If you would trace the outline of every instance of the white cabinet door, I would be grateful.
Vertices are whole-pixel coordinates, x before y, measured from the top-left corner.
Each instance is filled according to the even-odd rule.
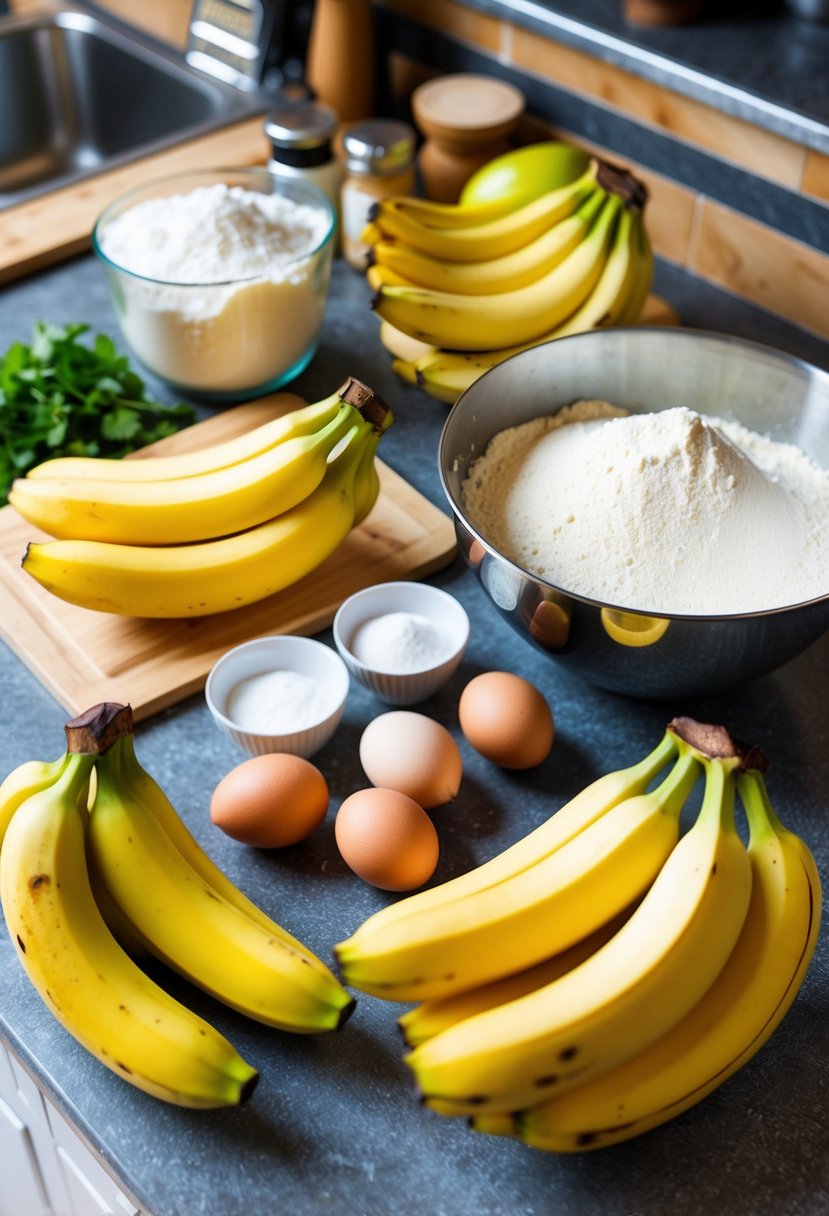
[[[27,1128],[7,1103],[0,1098],[0,1216],[48,1216],[48,1205],[41,1181],[33,1146]]]
[[[138,1210],[122,1192],[110,1175],[93,1155],[71,1126],[52,1104],[47,1101],[46,1108],[63,1174],[76,1216],[138,1216]]]

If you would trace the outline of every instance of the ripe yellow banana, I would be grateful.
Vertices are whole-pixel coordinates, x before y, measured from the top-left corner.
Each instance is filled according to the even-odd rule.
[[[752,892],[745,924],[725,967],[697,1005],[675,1027],[641,1053],[597,1079],[525,1112],[517,1120],[517,1132],[530,1145],[557,1152],[585,1151],[618,1143],[654,1128],[695,1105],[747,1063],[766,1042],[785,1015],[802,985],[817,942],[821,908],[821,885],[813,858],[805,843],[782,826],[771,808],[762,775],[755,769],[739,776],[738,789],[750,823],[749,855],[752,869]]]
[[[417,893],[388,906],[372,916],[344,943],[335,948],[341,965],[350,952],[359,954],[361,941],[377,933],[382,934],[402,919],[429,913],[470,895],[478,895],[521,873],[560,848],[623,801],[643,794],[654,779],[677,754],[676,736],[671,723],[656,748],[636,764],[604,774],[589,784],[548,819],[514,844],[481,865],[440,885]]]
[[[126,481],[164,481],[202,475],[246,461],[285,441],[311,434],[328,424],[339,412],[347,385],[319,402],[302,407],[300,398],[294,397],[298,407],[279,417],[232,439],[191,452],[162,456],[143,456],[129,460],[89,457],[58,457],[35,466],[26,476],[32,479],[84,479]]]
[[[372,306],[383,319],[422,341],[455,350],[488,351],[534,340],[570,317],[593,290],[602,274],[622,201],[618,195],[610,194],[585,238],[555,267],[533,283],[516,290],[490,295],[468,295],[406,287],[381,287],[372,300]]]
[[[381,321],[379,332],[380,341],[386,350],[393,358],[398,358],[413,363],[427,354],[434,353],[437,348],[429,344],[421,342],[396,328],[386,321]]]
[[[178,1003],[147,977],[120,948],[100,916],[89,885],[85,852],[86,805],[90,771],[96,756],[70,754],[58,780],[20,804],[9,826],[0,860],[0,895],[7,926],[21,963],[48,1008],[74,1038],[116,1074],[149,1094],[178,1105],[209,1108],[239,1104],[251,1093],[258,1075],[214,1028]]]
[[[544,231],[532,241],[512,253],[472,263],[459,263],[431,257],[398,241],[381,241],[372,248],[370,258],[373,263],[367,275],[369,285],[376,289],[384,283],[390,285],[393,280],[373,280],[371,272],[378,269],[418,286],[435,290],[462,294],[487,295],[515,290],[533,283],[553,269],[584,239],[608,194],[598,186],[572,214]]]
[[[615,239],[603,272],[594,290],[577,311],[560,325],[529,342],[502,349],[469,353],[444,349],[431,349],[414,363],[417,382],[430,395],[451,404],[488,369],[523,351],[545,342],[600,326],[632,324],[638,319],[650,289],[653,265],[652,255],[640,214],[624,210],[621,215]]]
[[[9,824],[14,813],[28,798],[53,784],[62,774],[67,758],[63,756],[54,762],[28,761],[21,764],[10,773],[0,785],[0,851]]]
[[[298,950],[282,935],[276,936],[206,882],[183,855],[148,806],[133,793],[121,763],[122,743],[120,739],[97,760],[97,791],[90,813],[89,846],[97,871],[110,894],[151,952],[203,989],[231,1007],[262,1023],[298,1033],[314,1033],[337,1028],[351,1012],[355,1002],[325,967],[309,965],[306,949]]]
[[[349,940],[335,950],[344,982],[372,994],[394,1000],[416,1000],[447,996],[528,967],[571,946],[621,912],[650,886],[677,842],[679,813],[699,775],[700,765],[694,754],[686,750],[657,789],[620,802],[553,852],[493,886],[423,911],[410,913],[384,926],[373,917]]]
[[[455,231],[491,221],[510,214],[539,195],[531,196],[506,195],[496,199],[463,205],[458,203],[448,203],[411,196],[394,196],[379,200],[372,209],[370,216],[372,223],[387,216],[400,216],[432,228]]]
[[[369,265],[366,270],[366,280],[369,286],[375,291],[379,290],[382,286],[417,286],[415,282],[388,268],[380,265]]]
[[[623,208],[620,213],[613,240],[604,269],[595,287],[579,309],[560,326],[555,334],[556,338],[584,332],[591,329],[618,325],[625,309],[638,286],[638,229],[641,224],[641,213]]]
[[[634,234],[637,269],[636,279],[629,298],[624,305],[617,323],[621,325],[634,325],[642,321],[642,315],[652,287],[654,267],[653,250],[644,223],[640,220]]]
[[[751,864],[734,823],[735,773],[744,760],[736,753],[705,760],[706,788],[698,820],[675,847],[641,904],[613,938],[578,968],[532,994],[473,1017],[437,1035],[406,1057],[426,1106],[433,1097],[458,1114],[516,1111],[585,1083],[640,1052],[678,1023],[708,991],[732,952],[746,919],[751,891]]]
[[[159,547],[115,545],[102,542],[61,540],[29,545],[22,561],[23,568],[50,592],[70,602],[101,611],[146,618],[193,617],[231,610],[264,598],[290,586],[319,566],[343,541],[354,523],[354,493],[356,469],[372,434],[368,423],[352,428],[345,447],[329,464],[322,482],[306,500],[275,519],[232,537],[190,545]]]
[[[507,254],[521,248],[575,211],[596,187],[598,164],[594,161],[586,172],[574,182],[527,203],[509,214],[474,225],[455,229],[440,229],[427,225],[408,215],[380,207],[362,235],[363,242],[372,247],[379,240],[396,239],[430,256],[456,262],[477,262]]]
[[[583,962],[608,941],[624,922],[627,914],[622,914],[566,950],[531,967],[484,985],[464,990],[452,996],[425,1001],[403,1014],[397,1022],[407,1046],[413,1048],[468,1017],[503,1004],[534,991],[572,970]]]
[[[333,420],[314,433],[281,442],[246,461],[202,475],[155,482],[108,481],[52,479],[16,479],[9,494],[9,501],[27,521],[59,539],[99,541],[127,545],[168,545],[208,540],[241,532],[282,514],[307,498],[323,480],[330,453],[360,416],[352,405],[344,402]]]
[[[120,779],[124,789],[129,789],[131,800],[140,804],[192,870],[210,890],[227,903],[231,905],[270,935],[283,941],[293,950],[305,956],[310,965],[329,981],[333,978],[330,971],[314,953],[243,894],[213,862],[191,834],[162,789],[140,763],[135,752],[134,735],[129,732],[119,742]],[[117,910],[119,906],[108,896]]]

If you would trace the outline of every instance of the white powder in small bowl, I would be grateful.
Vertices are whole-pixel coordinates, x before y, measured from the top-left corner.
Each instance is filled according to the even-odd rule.
[[[521,567],[562,588],[607,603],[644,612],[713,615],[769,610],[829,594],[829,475],[793,445],[775,442],[738,424],[682,408],[626,416],[592,401],[499,433],[472,468],[461,492],[471,522],[491,544]]]
[[[316,725],[328,717],[334,709],[330,692],[316,679],[303,673],[287,670],[276,670],[244,678],[229,693],[225,716],[242,730],[259,734],[290,734]]]
[[[216,183],[186,193],[141,201],[100,226],[100,250],[117,268],[108,267],[120,320],[126,338],[140,359],[157,374],[179,386],[223,393],[264,385],[298,362],[314,342],[322,324],[331,254],[330,243],[320,250],[331,224],[328,212],[284,196]]]

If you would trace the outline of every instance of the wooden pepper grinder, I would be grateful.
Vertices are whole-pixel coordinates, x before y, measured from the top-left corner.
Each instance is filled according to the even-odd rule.
[[[456,202],[465,183],[478,168],[511,147],[508,137],[517,125],[525,106],[525,100],[519,89],[497,78],[469,73],[437,77],[421,85],[413,92],[411,100],[413,118],[425,139],[419,154],[419,166],[424,190],[429,198],[443,202]]]
[[[371,0],[315,0],[314,10],[309,37],[307,60],[307,78],[318,99],[332,108],[343,123],[368,117],[372,114],[374,85],[374,37]]]

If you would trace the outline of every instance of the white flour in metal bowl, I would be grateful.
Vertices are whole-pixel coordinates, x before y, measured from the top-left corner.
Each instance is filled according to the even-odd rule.
[[[297,362],[308,350],[321,326],[326,297],[327,273],[323,282],[318,257],[313,256],[331,224],[327,211],[296,202],[287,197],[217,183],[182,194],[144,200],[113,218],[99,233],[102,253],[131,276],[114,271],[119,318],[128,341],[145,365],[177,385],[214,391],[230,391],[263,385]]]
[[[627,414],[604,402],[579,402],[554,414],[498,433],[471,468],[461,490],[469,520],[485,539],[516,564],[558,586],[614,605],[654,613],[717,615],[774,609],[829,594],[829,475],[794,445],[776,442],[737,424],[679,407],[649,414]]]

